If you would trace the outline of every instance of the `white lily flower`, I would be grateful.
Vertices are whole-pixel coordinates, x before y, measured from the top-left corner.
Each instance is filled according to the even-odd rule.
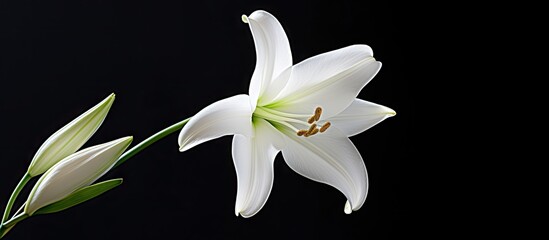
[[[73,154],[63,159],[48,170],[37,182],[31,191],[27,200],[24,212],[30,216],[39,209],[53,203],[63,199],[75,191],[91,184],[111,169],[114,165],[119,157],[132,142],[133,137],[125,137],[116,140],[84,149]]]
[[[32,177],[37,176],[45,172],[62,159],[75,152],[86,143],[89,138],[93,135],[100,126],[106,117],[115,99],[115,94],[113,93],[106,98],[101,102],[78,117],[50,136],[39,149],[33,158],[28,170],[28,174]]]
[[[248,95],[238,95],[221,100],[208,106],[195,115],[184,127],[179,136],[180,151],[185,151],[203,142],[223,136],[234,134],[232,152],[238,180],[238,189],[235,210],[236,216],[250,217],[257,213],[264,205],[270,193],[273,182],[273,161],[280,150],[286,162],[293,170],[307,178],[333,186],[343,193],[347,199],[344,210],[347,214],[360,208],[365,201],[368,189],[367,173],[362,157],[348,137],[362,132],[387,118],[396,114],[392,109],[356,98],[360,91],[379,71],[382,64],[374,59],[372,49],[366,45],[354,45],[315,56],[293,66],[289,43],[283,28],[274,16],[264,11],[256,11],[248,17],[242,16],[243,21],[249,24],[255,42],[257,62],[251,81]]]

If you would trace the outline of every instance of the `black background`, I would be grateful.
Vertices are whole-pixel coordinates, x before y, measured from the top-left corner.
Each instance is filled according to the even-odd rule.
[[[383,62],[383,67],[375,79],[364,88],[358,97],[394,108],[398,114],[366,132],[351,138],[363,156],[369,173],[370,187],[368,198],[362,209],[349,215],[343,214],[344,196],[334,188],[308,180],[294,172],[285,164],[280,154],[275,162],[275,182],[268,202],[258,214],[249,219],[235,217],[236,177],[231,157],[231,137],[224,137],[198,146],[184,153],[178,151],[177,134],[167,137],[106,175],[104,179],[123,177],[124,185],[96,199],[60,213],[30,218],[20,223],[7,235],[6,239],[54,238],[59,239],[161,239],[175,236],[179,239],[252,239],[272,237],[284,239],[384,239],[407,234],[410,216],[409,192],[413,182],[406,164],[413,149],[408,134],[412,124],[413,103],[408,85],[414,75],[405,70],[407,62],[415,60],[404,55],[407,35],[402,32],[404,19],[397,14],[397,6],[382,1],[331,1],[327,3],[309,1],[285,3],[281,1],[244,1],[232,3],[209,1],[99,1],[0,1],[0,104],[2,136],[0,140],[0,205],[5,206],[11,192],[25,171],[37,149],[54,132],[112,92],[118,96],[104,124],[85,147],[133,134],[135,144],[158,131],[193,114],[213,102],[236,94],[247,93],[249,81],[255,65],[255,51],[249,27],[241,21],[241,15],[260,9],[269,11],[279,19],[289,38],[295,64],[317,54],[354,44],[369,44],[373,49],[377,60]],[[20,196],[17,206],[25,199],[34,179]]]

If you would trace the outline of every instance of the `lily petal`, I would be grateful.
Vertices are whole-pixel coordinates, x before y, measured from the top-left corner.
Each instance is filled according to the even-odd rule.
[[[355,99],[352,104],[339,114],[328,119],[332,125],[336,127],[349,137],[360,133],[372,127],[389,117],[395,116],[397,112],[387,107],[360,99]]]
[[[270,92],[278,92],[284,85],[288,78],[277,78],[281,73],[292,66],[292,57],[289,42],[285,32],[281,25],[274,16],[267,12],[259,10],[254,12],[247,18],[243,15],[243,20],[248,22],[254,39],[257,58],[256,66],[251,81],[249,91],[253,110],[258,99],[268,88]],[[283,84],[276,84],[280,86],[278,90],[269,88],[273,80],[280,80],[284,82]]]
[[[272,143],[274,139],[281,139],[280,133],[266,121],[262,119],[254,120],[255,133],[254,137],[248,137],[241,135],[235,135],[233,139],[232,152],[235,168],[237,173],[238,187],[235,209],[235,213],[238,217],[239,214],[246,218],[253,216],[263,207],[267,200],[272,188],[274,175],[273,166],[275,158],[279,151]]]
[[[352,143],[349,138],[336,128],[330,128],[326,132],[305,138],[297,136],[295,133],[288,129],[283,129],[288,143],[282,151],[284,159],[291,169],[303,176],[316,181],[327,184],[334,187],[343,193],[346,197],[352,210],[358,210],[363,204],[366,198],[368,187],[368,179],[365,165],[360,154]]]
[[[341,112],[351,104],[361,90],[377,73],[381,67],[381,62],[376,61],[373,57],[373,53],[370,47],[366,45],[355,45],[318,55],[308,59],[294,66],[289,80],[285,87],[270,106],[284,112],[302,114],[309,114],[317,107],[323,107],[322,119],[328,118]]]
[[[222,136],[234,134],[242,134],[248,136],[252,136],[252,127],[251,120],[252,112],[250,106],[250,98],[246,95],[237,95],[216,102],[203,109],[190,119],[188,123],[183,128],[180,133],[179,138],[180,151],[185,151],[199,144]]]

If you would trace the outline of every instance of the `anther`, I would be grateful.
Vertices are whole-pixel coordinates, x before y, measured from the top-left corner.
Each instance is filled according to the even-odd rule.
[[[309,133],[309,137],[310,136],[314,135],[320,131],[318,130],[320,129],[317,128],[313,129],[313,131]]]
[[[322,113],[322,109],[321,107],[317,107],[315,110],[314,117],[316,122],[317,121],[319,120]]]
[[[315,117],[317,116],[314,115],[310,117],[307,122],[310,124],[312,124],[315,120],[316,118]]]
[[[326,131],[331,125],[331,123],[329,122],[328,122],[324,123],[324,125],[320,128],[320,132],[322,133]]]
[[[310,127],[307,132],[308,133],[310,134],[315,128],[316,130],[317,125],[313,123]]]
[[[297,133],[298,136],[302,136],[308,132],[308,130],[299,130]]]

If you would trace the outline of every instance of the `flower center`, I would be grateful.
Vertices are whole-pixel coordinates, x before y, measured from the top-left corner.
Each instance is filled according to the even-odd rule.
[[[269,121],[278,123],[287,127],[291,129],[296,132],[298,136],[308,137],[316,134],[325,132],[331,125],[331,122],[326,122],[319,126],[319,122],[322,112],[322,107],[317,107],[314,111],[313,115],[294,114],[282,112],[272,109],[266,107],[262,107],[258,106],[254,112],[253,115],[264,119]],[[291,124],[291,123],[303,125],[309,127],[306,129],[298,129]],[[307,122],[303,120],[308,119]]]

